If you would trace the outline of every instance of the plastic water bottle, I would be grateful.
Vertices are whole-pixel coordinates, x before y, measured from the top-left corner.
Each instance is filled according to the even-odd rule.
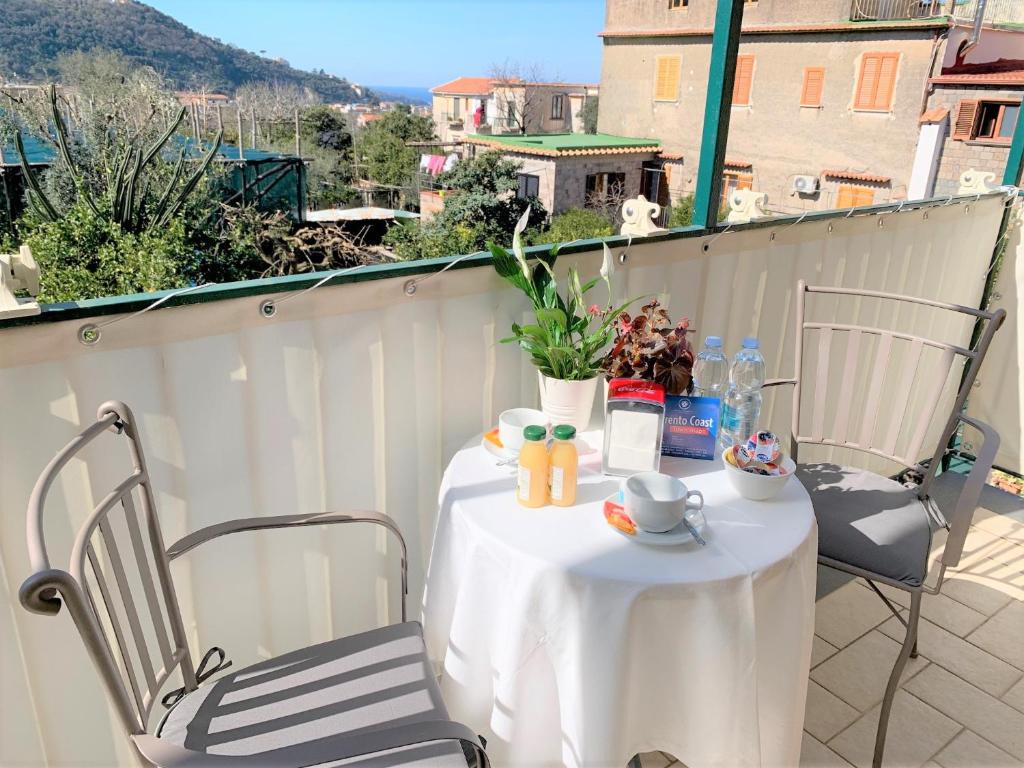
[[[757,430],[762,402],[761,392],[766,376],[765,362],[760,352],[758,339],[751,337],[743,339],[742,349],[735,355],[730,369],[729,383],[724,400],[719,442],[725,447],[744,442],[751,434]]]
[[[717,336],[707,336],[704,348],[697,356],[693,366],[694,394],[701,397],[723,398],[728,384],[729,372],[729,362],[722,349],[722,339]]]

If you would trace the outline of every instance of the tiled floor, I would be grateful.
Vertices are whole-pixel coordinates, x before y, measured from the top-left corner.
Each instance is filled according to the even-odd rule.
[[[986,488],[958,568],[947,574],[940,596],[923,596],[918,659],[909,662],[892,710],[884,764],[888,768],[1021,768],[1024,764],[1024,501],[993,488]],[[809,768],[844,768],[870,766],[879,707],[886,680],[903,637],[901,625],[865,583],[819,569],[819,597],[800,767]],[[643,768],[681,768],[681,763],[659,752],[642,756]],[[935,493],[943,509],[950,509],[960,480],[950,477]],[[895,603],[907,605],[906,592],[884,590]],[[935,537],[934,554],[940,553],[944,536]]]

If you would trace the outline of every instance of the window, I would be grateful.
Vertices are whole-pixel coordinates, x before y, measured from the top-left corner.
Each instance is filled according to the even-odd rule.
[[[870,111],[887,111],[891,110],[900,53],[865,53],[862,58],[854,101],[854,109]]]
[[[689,0],[668,0],[668,6],[670,10],[675,9],[684,8],[688,7]]]
[[[871,205],[874,203],[875,191],[871,188],[853,185],[839,185],[835,208],[847,208]]]
[[[723,175],[720,202],[720,209],[724,209],[728,213],[729,205],[729,198],[734,191],[739,190],[747,190],[752,189],[753,177],[753,173],[744,173],[729,171],[725,171]]]
[[[822,105],[825,68],[821,67],[806,67],[804,70],[802,91],[800,101],[800,106],[809,107],[819,107]]]
[[[957,107],[953,130],[952,138],[959,140],[976,140],[994,143],[1010,143],[1018,120],[1021,107],[1021,103],[989,102],[973,100],[962,100]]]
[[[589,174],[586,178],[586,203],[591,206],[601,198],[622,195],[625,190],[625,172],[607,172],[605,173]]]
[[[515,102],[511,100],[506,102],[506,107],[507,121],[510,126],[515,126],[517,123],[517,115]]]
[[[734,106],[746,106],[750,105],[753,72],[755,57],[752,55],[740,55],[737,57],[736,70],[732,102]]]
[[[564,95],[560,94],[552,95],[551,110],[551,118],[554,120],[562,120],[564,115]]]
[[[539,196],[539,176],[528,174],[519,174],[518,179],[518,188],[517,197],[521,199],[527,199]]]
[[[457,97],[453,97],[453,106],[452,119],[457,120],[461,118],[461,99]]]
[[[655,87],[655,101],[677,101],[679,89],[681,64],[681,56],[658,56],[656,60]]]

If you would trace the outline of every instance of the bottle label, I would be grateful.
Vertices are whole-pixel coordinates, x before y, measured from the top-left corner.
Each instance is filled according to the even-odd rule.
[[[518,468],[518,489],[517,491],[519,499],[523,501],[529,501],[530,497],[531,474],[531,470],[521,465]]]
[[[550,474],[550,492],[552,501],[562,501],[564,492],[564,477],[565,473],[563,468],[552,466]]]

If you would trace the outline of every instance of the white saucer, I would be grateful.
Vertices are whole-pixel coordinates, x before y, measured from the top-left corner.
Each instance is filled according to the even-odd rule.
[[[637,526],[632,533],[608,522],[606,515],[606,522],[616,533],[633,542],[656,546],[673,546],[695,541],[683,521],[668,531],[661,533],[654,533],[645,531]],[[707,522],[702,512],[689,510],[690,521],[702,537],[706,539]],[[623,500],[622,493],[619,491],[607,497],[602,504],[602,511],[604,515],[605,505],[610,502],[622,508]],[[700,519],[694,519],[697,515]]]
[[[499,448],[484,437],[481,440],[481,444],[486,451],[497,458],[502,461],[506,461],[518,458],[519,452],[506,448]]]

